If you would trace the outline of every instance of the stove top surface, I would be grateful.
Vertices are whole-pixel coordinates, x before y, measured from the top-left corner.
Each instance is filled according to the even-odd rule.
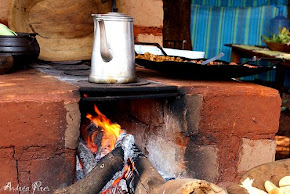
[[[90,71],[90,61],[76,61],[54,62],[46,62],[40,61],[32,65],[35,69],[52,76],[56,78],[61,81],[71,84],[79,88],[81,96],[81,101],[85,101],[89,102],[91,101],[114,100],[131,99],[152,98],[156,98],[173,97],[177,96],[177,86],[167,85],[162,83],[144,79],[142,78],[137,78],[137,82],[133,83],[121,84],[100,84],[88,82],[88,78]]]

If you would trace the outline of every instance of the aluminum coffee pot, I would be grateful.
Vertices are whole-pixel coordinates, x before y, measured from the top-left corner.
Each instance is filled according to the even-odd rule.
[[[91,68],[89,78],[89,82],[100,83],[128,83],[136,81],[135,68],[135,54],[134,47],[133,24],[133,18],[124,14],[116,12],[111,12],[107,14],[92,14],[94,21],[94,40],[91,63]]]

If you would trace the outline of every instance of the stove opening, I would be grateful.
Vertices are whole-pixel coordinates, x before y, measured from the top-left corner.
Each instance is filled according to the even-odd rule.
[[[162,127],[164,114],[163,109],[166,99],[141,99],[143,100],[102,101],[93,103],[84,101],[80,103],[80,108],[82,117],[81,121],[80,134],[77,151],[76,160],[76,183],[66,188],[56,191],[56,193],[100,193],[104,194],[115,193],[160,193],[168,191],[175,191],[179,193],[185,189],[188,193],[203,189],[209,191],[216,187],[220,189],[218,193],[223,193],[224,190],[211,183],[204,180],[198,180],[190,178],[180,179],[171,172],[171,177],[169,171],[177,170],[168,166],[171,161],[167,159],[166,153],[171,154],[175,147],[169,148],[173,150],[161,150],[157,144],[155,149],[150,145],[155,141],[150,139],[158,134],[158,128]],[[177,160],[170,165],[176,165]],[[146,120],[152,123],[146,124]],[[184,167],[181,162],[180,168]],[[160,111],[156,115],[156,110]],[[155,106],[159,106],[158,110]],[[159,121],[155,119],[159,117]],[[156,157],[154,160],[152,156]]]
[[[104,172],[103,176],[106,177],[105,179],[109,180],[99,193],[133,193],[134,187],[133,179],[134,179],[135,162],[139,153],[134,146],[134,139],[132,135],[126,134],[126,131],[117,123],[113,123],[103,114],[100,111],[96,105],[94,105],[94,114],[87,113],[80,129],[81,129],[77,153],[76,176],[78,181],[85,177],[98,165],[106,165],[111,161],[104,162],[106,156],[114,150],[122,149],[123,161],[117,164],[119,171],[112,173],[110,168]]]

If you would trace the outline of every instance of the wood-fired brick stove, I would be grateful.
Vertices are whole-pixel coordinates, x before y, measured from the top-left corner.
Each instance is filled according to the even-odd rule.
[[[102,95],[102,103],[111,105],[113,111],[122,110],[124,115],[128,114],[134,118],[134,122],[120,123],[122,127],[129,130],[134,136],[138,145],[158,170],[163,170],[169,176],[195,177],[199,179],[204,179],[216,183],[231,183],[238,179],[241,174],[249,169],[266,161],[272,161],[275,150],[274,134],[277,130],[280,110],[280,100],[279,93],[273,89],[249,83],[227,82],[181,80],[155,76],[154,75],[144,76],[146,72],[142,71],[136,74],[149,79],[168,86],[178,87],[177,97],[167,98],[148,98],[142,99],[138,98],[128,100],[127,112],[117,106],[112,106],[121,100],[106,101],[107,94]],[[56,141],[70,151],[75,148],[74,144],[79,128],[79,99],[80,88],[72,86],[87,80],[85,75],[70,76],[72,70],[60,71],[56,68],[64,69],[76,64],[55,64],[53,68],[49,63],[33,65],[44,73],[33,70],[22,71],[11,74],[3,75],[1,80],[2,98],[1,107],[6,111],[1,114],[1,122],[6,124],[1,128],[4,132],[1,142],[5,146],[11,145],[16,146],[16,154],[25,142],[17,140],[23,137],[28,140],[25,144],[34,145],[44,145],[52,148]],[[38,169],[29,174],[31,180],[35,180],[39,168],[34,167],[39,163],[39,158],[32,160],[33,169]],[[19,169],[20,181],[26,181],[26,170]],[[20,165],[26,164],[26,158],[16,159]],[[56,188],[54,182],[46,181],[51,184],[51,188]],[[10,130],[16,126],[22,126],[16,130]],[[51,173],[46,173],[47,177],[51,177]],[[30,124],[23,126],[23,121]],[[45,114],[45,118],[37,116]],[[114,88],[116,93],[121,90]],[[43,157],[42,162],[48,162]],[[36,122],[38,123],[37,127],[33,127]],[[84,66],[86,70],[88,74],[88,67]],[[13,119],[14,123],[7,123]],[[59,160],[55,158],[51,163]],[[112,117],[104,112],[110,119]],[[54,77],[49,76],[54,72]],[[101,94],[101,89],[96,93]],[[62,156],[63,161],[67,158]],[[140,90],[140,86],[135,87]],[[28,111],[26,107],[31,107]],[[81,74],[82,70],[77,71]]]

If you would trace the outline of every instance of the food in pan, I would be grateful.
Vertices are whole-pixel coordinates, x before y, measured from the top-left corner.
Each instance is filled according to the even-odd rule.
[[[258,66],[251,65],[247,64],[242,65],[249,68],[258,68]]]
[[[183,62],[183,59],[179,58],[181,57],[167,56],[161,56],[152,54],[148,52],[145,52],[143,56],[143,54],[138,54],[135,58],[142,59],[158,62],[168,61]]]
[[[135,57],[138,59],[143,59],[156,62],[172,61],[175,62],[186,62],[200,64],[205,60],[197,59],[199,60],[194,59],[190,60],[185,60],[179,57],[171,56],[161,56],[152,54],[148,52],[143,53],[145,54],[139,54]],[[220,61],[213,61],[207,64],[208,65],[224,65],[224,63]],[[244,64],[243,66],[250,68],[258,68],[258,66],[248,65],[250,64]],[[229,65],[238,65],[238,64],[234,62],[230,62]]]
[[[258,68],[258,66],[256,66],[248,64],[243,64],[243,66],[250,68]],[[235,62],[230,62],[229,65],[239,65]]]
[[[213,61],[212,61],[207,64],[208,65],[223,65],[223,62]],[[191,60],[188,62],[197,63],[195,64],[200,64],[205,60]],[[189,61],[185,61],[183,62],[187,62]]]
[[[188,62],[195,63],[199,64],[203,62],[205,60],[185,60],[179,57],[171,56],[161,56],[152,54],[148,52],[147,52],[143,54],[139,54],[135,57],[138,59],[143,59],[158,62],[168,61],[179,62]],[[214,61],[206,65],[220,65],[224,64],[222,62]]]

